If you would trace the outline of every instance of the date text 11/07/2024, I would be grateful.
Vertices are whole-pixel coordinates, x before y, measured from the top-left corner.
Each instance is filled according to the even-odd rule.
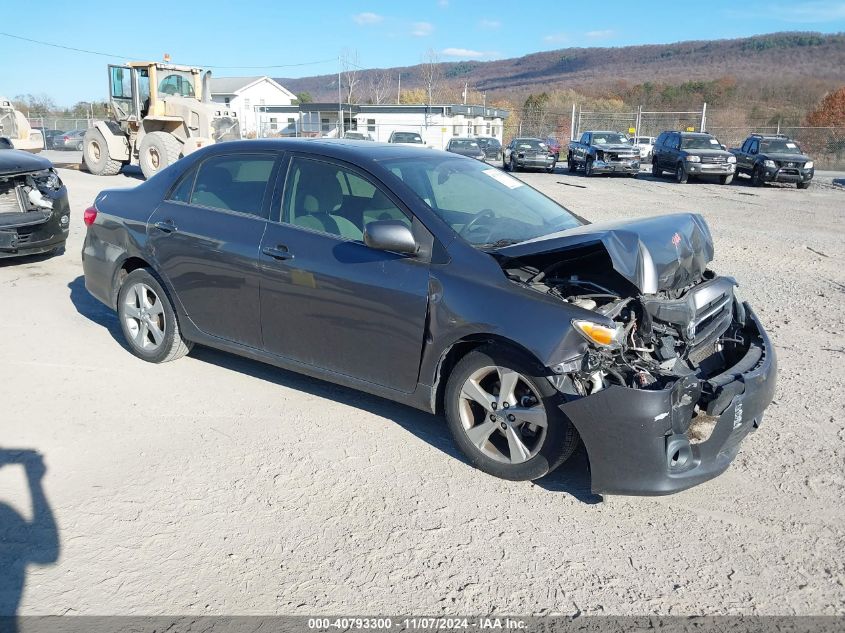
[[[525,621],[520,619],[492,617],[470,618],[455,617],[455,618],[413,617],[397,619],[382,617],[369,618],[365,617],[342,617],[338,618],[308,618],[308,628],[312,630],[347,630],[351,629],[362,630],[389,630],[393,629],[408,630],[519,630],[525,629]]]

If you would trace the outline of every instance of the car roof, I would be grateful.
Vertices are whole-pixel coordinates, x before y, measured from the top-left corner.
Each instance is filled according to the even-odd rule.
[[[353,139],[313,138],[292,138],[288,139],[260,139],[229,141],[206,146],[207,153],[213,154],[219,151],[246,151],[253,150],[300,151],[306,153],[316,153],[351,162],[366,160],[380,161],[390,159],[431,155],[432,150],[424,146],[402,145]]]

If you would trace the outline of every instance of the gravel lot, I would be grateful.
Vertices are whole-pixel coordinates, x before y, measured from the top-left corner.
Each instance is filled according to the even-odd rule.
[[[20,614],[453,614],[457,613],[624,614],[842,614],[845,610],[845,420],[845,190],[823,174],[808,192],[780,186],[677,184],[665,180],[526,174],[522,178],[592,221],[692,210],[705,214],[716,240],[715,270],[736,276],[777,345],[781,368],[777,396],[760,431],[748,438],[734,465],[719,479],[664,499],[612,497],[606,504],[591,496],[583,453],[536,484],[500,481],[468,467],[453,448],[442,420],[400,405],[203,348],[172,364],[154,366],[138,360],[122,347],[116,317],[85,292],[79,255],[84,231],[82,212],[101,188],[137,185],[134,177],[101,178],[63,168],[74,214],[67,253],[60,257],[0,261],[0,341],[1,449],[36,449],[48,464],[43,486],[58,525],[59,553],[51,556],[45,529],[6,529],[0,543],[0,569],[17,570],[29,559],[19,610]],[[0,468],[0,501],[28,518],[32,512],[28,482],[20,465]],[[18,597],[12,574],[0,574],[0,608],[13,609]],[[60,163],[73,159],[73,152],[47,153]]]

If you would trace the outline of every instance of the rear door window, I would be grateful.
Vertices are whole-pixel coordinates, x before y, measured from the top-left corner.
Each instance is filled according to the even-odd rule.
[[[210,158],[200,165],[189,201],[194,205],[249,214],[264,217],[263,203],[275,162],[276,158],[274,154],[236,154]]]

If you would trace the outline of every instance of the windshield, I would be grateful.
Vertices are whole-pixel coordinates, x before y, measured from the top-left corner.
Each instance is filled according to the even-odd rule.
[[[406,184],[442,219],[462,238],[478,247],[499,247],[580,226],[581,222],[566,209],[514,177],[480,162],[443,155],[385,160],[383,164]]]
[[[158,90],[161,95],[170,95],[188,97],[194,97],[194,92],[191,78],[178,74],[169,74],[159,84]]]
[[[618,133],[593,133],[592,138],[592,144],[596,145],[613,144],[629,144],[629,141],[627,137]]]
[[[418,143],[422,144],[422,139],[420,135],[416,133],[397,132],[393,134],[393,142],[400,143]]]
[[[515,144],[515,149],[525,150],[523,149],[532,150],[545,150],[547,146],[543,142],[536,139],[516,139]]]
[[[450,147],[453,149],[462,149],[466,150],[471,149],[478,149],[479,147],[478,143],[474,141],[468,140],[452,140],[450,143]]]
[[[791,154],[802,154],[800,147],[795,142],[788,139],[773,139],[771,140],[764,140],[760,142],[760,151],[765,152]]]
[[[699,136],[682,136],[681,148],[686,149],[721,149],[721,147],[718,140],[714,137],[706,135]]]

